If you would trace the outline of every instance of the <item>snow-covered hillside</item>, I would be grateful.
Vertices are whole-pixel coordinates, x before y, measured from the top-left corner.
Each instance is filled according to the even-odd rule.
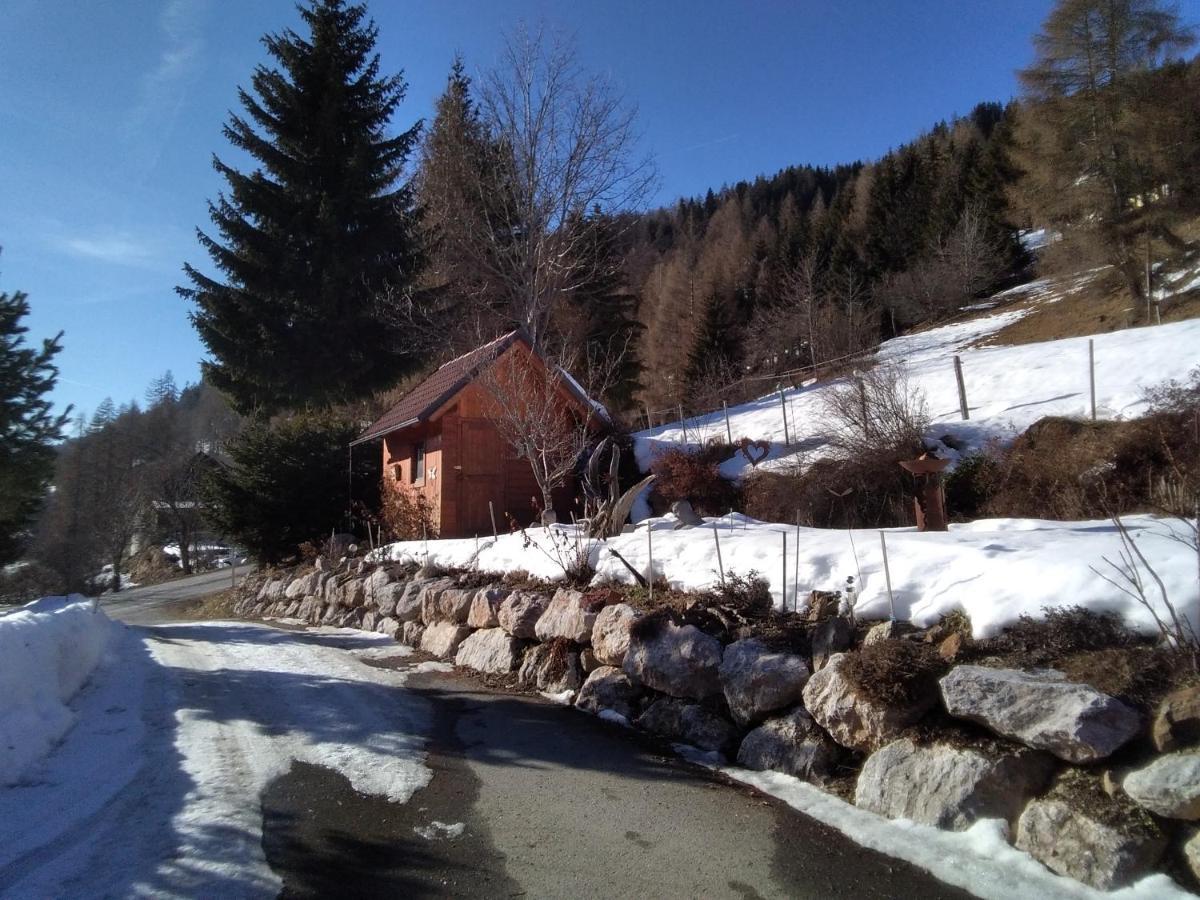
[[[1090,416],[1089,337],[1080,337],[1016,346],[974,346],[1029,312],[1027,307],[930,329],[884,342],[876,356],[877,362],[904,366],[910,387],[924,395],[932,423],[927,436],[935,440],[948,435],[970,451],[992,439],[1009,440],[1043,416]],[[1200,362],[1200,319],[1157,326],[1129,329],[1094,336],[1097,417],[1110,419],[1137,416],[1145,411],[1144,389],[1170,379],[1181,379]],[[829,428],[821,412],[822,394],[840,382],[811,383],[782,393],[787,406],[790,442],[785,446],[782,403],[778,391],[729,410],[731,437],[771,441],[772,449],[766,467],[786,466],[822,449]],[[723,413],[719,411],[639,432],[635,437],[635,453],[642,470],[648,469],[657,454],[672,446],[697,445],[715,437],[726,439]],[[953,362],[956,353],[962,360],[970,420],[961,419]],[[1052,293],[1042,281],[1016,289],[1050,303],[1062,297],[1063,287]],[[750,465],[739,453],[721,467],[726,477],[741,477]]]

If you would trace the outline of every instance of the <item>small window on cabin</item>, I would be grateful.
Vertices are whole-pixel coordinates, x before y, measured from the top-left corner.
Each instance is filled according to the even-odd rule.
[[[425,476],[425,442],[414,444],[412,458],[411,481],[415,484],[423,483]]]

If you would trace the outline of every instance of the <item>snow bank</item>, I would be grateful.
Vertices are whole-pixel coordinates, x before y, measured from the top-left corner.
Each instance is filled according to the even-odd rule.
[[[1096,573],[1114,574],[1104,558],[1118,560],[1122,544],[1115,526],[1107,521],[1064,522],[1020,519],[995,519],[950,526],[950,531],[921,533],[910,527],[885,531],[892,589],[889,603],[879,531],[845,531],[763,523],[738,514],[706,521],[707,526],[677,530],[673,515],[645,521],[636,531],[601,542],[579,538],[573,526],[556,526],[477,542],[472,539],[397,543],[382,549],[375,558],[501,573],[520,570],[549,580],[561,580],[572,549],[580,542],[597,574],[595,580],[633,583],[634,578],[612,549],[644,575],[650,561],[646,527],[652,528],[654,574],[682,590],[702,590],[718,583],[717,540],[726,573],[755,570],[768,579],[776,607],[792,608],[805,604],[810,590],[841,590],[852,575],[859,589],[857,615],[868,619],[899,618],[925,627],[956,609],[968,613],[976,638],[991,636],[1023,615],[1041,618],[1044,609],[1080,604],[1095,610],[1112,612],[1142,634],[1156,633],[1149,610]],[[1124,520],[1136,542],[1164,582],[1172,602],[1200,629],[1200,606],[1194,552],[1174,537],[1183,534],[1182,524],[1142,514]]]
[[[692,762],[711,768],[777,798],[806,815],[840,831],[860,845],[913,864],[947,884],[962,888],[979,897],[1000,900],[1034,897],[1061,900],[1085,898],[1119,898],[1123,900],[1143,900],[1193,897],[1164,874],[1149,875],[1129,887],[1113,892],[1101,892],[1069,878],[1052,873],[1026,853],[1011,846],[1006,840],[1007,824],[997,819],[980,820],[964,832],[947,831],[903,820],[888,820],[852,805],[792,776],[772,771],[758,772],[715,764],[706,754],[676,745],[676,750]]]
[[[1030,312],[1026,308],[939,327],[884,342],[876,356],[877,362],[903,365],[911,388],[924,394],[932,424],[927,434],[932,440],[948,436],[970,453],[994,439],[1008,441],[1045,415],[1089,417],[1088,336],[1009,347],[972,346]],[[1200,346],[1200,319],[1094,335],[1098,418],[1132,418],[1146,412],[1143,390],[1169,379],[1184,379],[1198,361],[1196,348]],[[822,452],[829,430],[822,411],[823,394],[841,382],[835,380],[784,391],[791,443],[786,444],[779,393],[729,409],[732,436],[771,441],[771,452],[764,469],[799,463]],[[658,454],[674,446],[697,446],[712,437],[726,438],[724,416],[720,411],[643,431],[635,435],[635,456],[640,467],[647,471]],[[1051,301],[1081,287],[1091,275],[1087,272],[1068,283],[1035,283],[1016,289]],[[955,354],[961,357],[971,420],[961,420],[953,362]],[[740,452],[722,466],[722,475],[737,479],[751,469]]]
[[[67,705],[88,680],[105,653],[116,627],[93,602],[75,594],[69,597],[51,597],[32,602],[0,618],[0,785],[13,785],[60,740],[75,722],[75,713]]]

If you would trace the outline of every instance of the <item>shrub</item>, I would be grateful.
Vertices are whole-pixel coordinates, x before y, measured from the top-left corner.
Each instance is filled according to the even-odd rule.
[[[381,493],[381,518],[389,539],[400,541],[421,539],[427,537],[431,539],[438,536],[432,518],[432,505],[425,495],[401,483],[397,482],[385,486]]]
[[[726,574],[724,580],[709,590],[701,594],[702,601],[714,605],[729,606],[741,613],[764,614],[771,612],[772,602],[768,581],[755,570],[751,570],[742,576],[731,571]]]
[[[1146,643],[1141,636],[1130,630],[1114,614],[1098,612],[1076,605],[1056,609],[1046,608],[1043,620],[1024,615],[998,636],[978,643],[976,652],[987,655],[997,655],[1016,665],[1044,666],[1057,664],[1073,654],[1116,648],[1130,648]]]
[[[840,671],[858,690],[871,699],[884,704],[912,704],[936,690],[936,681],[950,666],[929,644],[901,640],[884,640],[848,655]]]
[[[720,476],[719,465],[735,452],[729,444],[710,443],[699,449],[673,448],[660,455],[650,470],[658,476],[652,488],[652,495],[666,505],[678,500],[688,500],[699,515],[718,516],[740,506],[739,492],[735,484]]]
[[[745,479],[743,490],[744,511],[751,516],[765,521],[792,522],[799,512],[802,523],[813,527],[868,528],[908,525],[913,523],[911,477],[898,466],[899,453],[871,452],[843,458],[819,460],[801,473],[754,472]]]
[[[261,563],[273,564],[295,557],[302,542],[320,540],[345,523],[348,511],[346,448],[361,430],[357,421],[329,414],[302,414],[273,422],[253,422],[226,446],[230,464],[212,469],[200,484],[210,524],[245,548]],[[356,500],[372,505],[377,500],[380,476],[379,454],[361,452],[354,456],[350,487]]]

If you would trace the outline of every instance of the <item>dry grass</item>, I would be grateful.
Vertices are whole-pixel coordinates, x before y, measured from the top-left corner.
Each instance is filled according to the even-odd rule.
[[[228,588],[222,591],[200,598],[179,610],[180,616],[187,619],[202,620],[210,620],[233,619],[238,617],[234,612],[233,607],[242,595],[241,589],[233,588]]]
[[[913,704],[936,690],[936,680],[950,667],[930,645],[901,640],[885,640],[850,654],[842,664],[841,672],[858,690],[871,699],[884,704]]]

